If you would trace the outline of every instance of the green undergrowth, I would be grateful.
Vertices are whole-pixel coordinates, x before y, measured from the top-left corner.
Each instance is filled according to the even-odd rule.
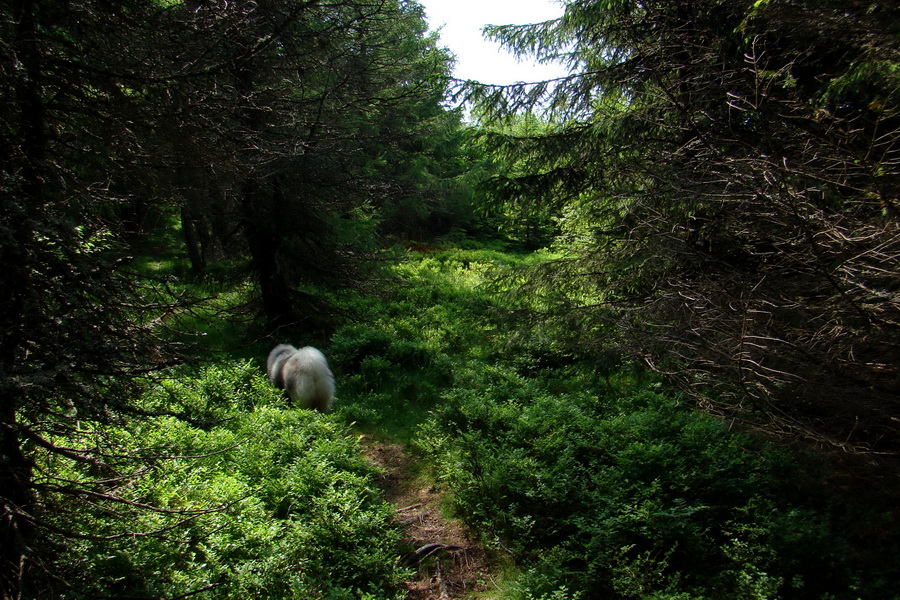
[[[498,283],[515,281],[516,277],[494,277],[507,269],[537,264],[549,256],[453,249],[426,253],[409,253],[392,268],[396,284],[384,295],[353,300],[363,319],[338,331],[327,350],[339,380],[339,415],[362,428],[407,443],[431,468],[435,478],[449,493],[455,509],[497,554],[510,558],[517,569],[505,577],[493,597],[510,600],[640,598],[671,599],[818,599],[895,598],[896,569],[878,557],[895,553],[898,545],[884,512],[828,484],[834,466],[737,432],[683,402],[648,374],[630,364],[615,346],[580,351],[565,339],[573,334],[558,323],[512,319]]]
[[[74,498],[62,491],[45,511],[53,527],[79,533],[81,540],[60,540],[58,549],[64,577],[74,588],[60,591],[59,597],[122,597],[223,599],[272,598],[320,599],[401,598],[400,584],[407,574],[397,564],[398,533],[392,522],[392,511],[377,491],[375,469],[364,459],[356,436],[340,420],[311,411],[294,409],[270,386],[256,365],[245,363],[223,363],[148,385],[141,408],[158,416],[81,432],[84,444],[101,444],[107,457],[104,465],[59,461],[41,467],[42,472],[54,472],[52,481],[81,481],[92,494]],[[105,535],[125,528],[127,535]]]
[[[438,404],[446,390],[454,387],[458,371],[472,362],[491,361],[498,348],[497,336],[501,334],[491,316],[503,308],[500,299],[485,292],[483,286],[496,268],[514,265],[534,258],[501,253],[494,250],[460,250],[451,249],[425,254],[407,252],[390,267],[390,282],[378,295],[345,297],[341,299],[359,317],[356,321],[338,330],[327,348],[329,359],[338,381],[338,410],[343,417],[364,429],[405,442],[412,441],[418,427]]]
[[[540,381],[528,380],[508,370],[498,369],[475,374],[469,386],[448,391],[440,408],[422,428],[417,442],[432,460],[469,524],[514,557],[522,573],[502,597],[521,599],[554,598],[892,598],[891,569],[882,567],[872,551],[865,570],[860,569],[858,520],[877,517],[848,496],[828,493],[823,485],[828,465],[730,431],[721,422],[678,403],[677,399],[653,389],[633,389],[617,395],[594,392],[551,393]]]
[[[446,491],[454,513],[465,520],[507,567],[488,597],[498,600],[687,599],[896,599],[898,542],[890,511],[851,487],[834,484],[837,467],[738,432],[687,404],[648,373],[630,363],[617,346],[580,348],[564,321],[519,318],[504,293],[518,278],[498,275],[553,258],[547,253],[515,254],[498,249],[422,247],[419,251],[396,250],[384,263],[383,285],[373,292],[320,292],[344,315],[353,315],[324,344],[310,339],[289,340],[296,345],[315,344],[326,353],[337,381],[336,413],[328,416],[293,409],[264,379],[264,362],[270,343],[249,341],[228,325],[229,309],[248,300],[250,289],[239,282],[195,279],[190,285],[214,299],[202,317],[211,345],[253,360],[237,363],[216,359],[216,365],[150,386],[144,408],[165,416],[100,433],[131,453],[156,455],[151,473],[128,480],[127,498],[177,511],[136,515],[136,528],[144,534],[71,549],[71,572],[96,574],[82,580],[87,590],[125,595],[174,596],[192,589],[198,598],[399,598],[398,536],[356,439],[361,432],[403,443],[419,458],[417,477],[430,477]],[[119,513],[97,509],[73,524],[102,531]],[[59,519],[72,518],[61,495]],[[164,533],[180,519],[178,533]],[[89,476],[73,467],[72,478]]]

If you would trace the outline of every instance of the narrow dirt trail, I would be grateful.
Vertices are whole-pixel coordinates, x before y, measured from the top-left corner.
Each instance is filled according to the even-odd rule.
[[[458,600],[491,590],[495,574],[495,566],[488,551],[469,534],[461,523],[442,514],[441,507],[442,494],[430,484],[416,477],[413,467],[415,461],[402,445],[365,436],[362,441],[367,457],[384,471],[380,483],[387,500],[395,506],[395,520],[404,533],[404,544],[410,550],[403,558],[404,564],[416,569],[416,576],[406,583],[408,600]]]

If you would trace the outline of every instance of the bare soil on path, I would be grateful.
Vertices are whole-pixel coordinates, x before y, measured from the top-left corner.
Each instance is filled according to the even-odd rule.
[[[368,459],[383,471],[380,482],[386,499],[395,506],[395,520],[404,535],[404,546],[409,550],[400,561],[415,570],[416,576],[406,583],[408,600],[453,600],[475,597],[492,589],[497,565],[490,554],[466,529],[459,521],[448,517],[441,511],[442,493],[433,484],[416,475],[414,467],[416,461],[402,445],[365,436],[362,441]]]

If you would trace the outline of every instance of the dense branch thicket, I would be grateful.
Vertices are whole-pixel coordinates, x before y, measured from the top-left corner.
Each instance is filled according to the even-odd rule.
[[[0,190],[0,435],[0,598],[39,597],[53,576],[57,540],[150,534],[154,532],[62,530],[46,520],[47,498],[62,494],[127,520],[131,510],[143,507],[117,493],[143,471],[140,453],[124,452],[98,425],[152,415],[135,403],[138,377],[172,366],[180,358],[165,328],[176,322],[178,308],[163,284],[143,281],[129,270],[125,235],[150,230],[153,215],[178,213],[194,266],[201,270],[205,258],[245,252],[258,282],[264,315],[271,328],[312,320],[309,297],[299,306],[298,287],[346,280],[354,272],[350,260],[365,248],[375,227],[369,204],[389,186],[375,168],[424,139],[420,116],[439,129],[454,122],[439,106],[447,58],[426,35],[421,8],[412,3],[376,0],[205,2],[13,0],[0,8]],[[87,478],[63,480],[54,472],[40,472],[36,457],[84,465]]]
[[[108,422],[136,412],[129,401],[135,377],[171,365],[176,359],[173,347],[162,339],[158,322],[174,309],[173,303],[125,270],[127,260],[115,246],[109,216],[129,194],[123,172],[138,178],[147,168],[138,141],[150,124],[141,117],[137,100],[128,83],[138,77],[151,77],[157,63],[118,37],[146,19],[151,28],[160,9],[131,3],[115,15],[101,15],[89,4],[13,2],[2,10],[2,119],[0,123],[3,202],[0,206],[0,251],[3,267],[0,277],[0,457],[0,597],[9,598],[38,593],[33,584],[40,574],[51,573],[49,546],[38,542],[52,536],[42,513],[42,499],[50,485],[61,493],[88,499],[91,483],[81,487],[36,479],[32,453],[48,451],[65,460],[94,465],[98,480],[111,477],[113,459],[100,439],[83,445],[84,437],[76,432],[92,422]],[[116,501],[116,493],[94,495],[93,502]],[[105,36],[89,34],[95,28]]]
[[[900,225],[897,212],[900,139],[899,14],[893,5],[856,2],[753,2],[734,0],[659,2],[578,0],[569,2],[563,19],[537,26],[497,28],[493,34],[519,50],[567,57],[576,74],[551,86],[475,90],[472,96],[502,111],[540,103],[565,118],[562,126],[539,137],[495,136],[496,148],[530,158],[534,171],[526,188],[498,177],[498,192],[510,201],[564,195],[569,201],[560,216],[560,245],[572,255],[531,279],[532,288],[552,296],[565,319],[582,322],[585,343],[603,345],[610,321],[644,358],[717,410],[743,416],[765,414],[774,428],[784,428],[843,447],[875,453],[897,453],[899,440],[896,418],[900,388]]]
[[[459,120],[441,107],[448,57],[427,35],[422,8],[412,3],[357,0],[317,2],[198,3],[178,8],[170,40],[162,42],[182,70],[167,83],[143,87],[155,109],[169,117],[154,134],[157,157],[163,164],[168,197],[180,203],[182,228],[194,269],[201,272],[209,261],[225,256],[247,256],[259,290],[261,308],[270,331],[293,325],[309,330],[328,326],[325,308],[315,295],[300,289],[314,286],[351,286],[360,280],[359,257],[373,248],[378,223],[374,213],[386,204],[407,198],[436,176],[432,148]]]

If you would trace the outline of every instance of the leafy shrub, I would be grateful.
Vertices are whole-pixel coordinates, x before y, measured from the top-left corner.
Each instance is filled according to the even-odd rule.
[[[482,265],[442,255],[441,259],[421,256],[398,264],[395,271],[403,279],[385,294],[387,301],[372,300],[367,308],[357,304],[357,310],[365,316],[365,322],[346,325],[335,333],[328,348],[329,359],[338,381],[337,409],[344,418],[389,434],[395,439],[407,439],[453,381],[457,361],[478,345],[479,332],[472,324],[486,302],[475,287]]]
[[[398,535],[391,522],[392,511],[375,490],[373,468],[362,456],[356,439],[335,419],[312,411],[288,409],[257,369],[248,364],[208,367],[196,377],[163,383],[147,392],[147,406],[205,420],[204,428],[171,415],[101,432],[116,440],[123,454],[143,454],[143,471],[108,484],[129,504],[97,502],[74,509],[63,496],[56,508],[60,527],[100,537],[69,543],[61,553],[69,569],[62,575],[81,593],[105,596],[153,597],[236,598],[396,598],[403,572],[396,567]],[[59,477],[89,479],[93,475],[77,462]],[[120,529],[126,521],[129,535],[105,536]]]
[[[720,422],[679,405],[675,400],[646,389],[627,397],[602,399],[588,393],[551,396],[536,382],[498,368],[474,378],[468,386],[449,393],[445,404],[421,430],[421,446],[433,456],[463,513],[489,537],[497,537],[524,565],[517,597],[628,598],[855,598],[846,539],[837,533],[837,517],[815,490],[811,473],[800,468],[789,455],[727,431]]]

